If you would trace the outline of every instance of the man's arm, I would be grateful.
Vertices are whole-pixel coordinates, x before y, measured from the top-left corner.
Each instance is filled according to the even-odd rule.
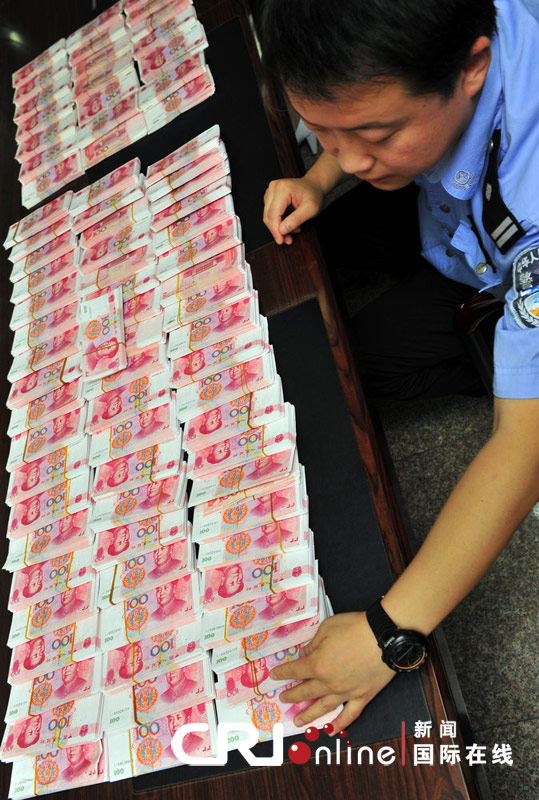
[[[420,550],[383,599],[382,606],[399,627],[414,629],[428,635],[477,583],[509,540],[521,521],[539,498],[539,399],[496,399],[493,433],[466,471],[451,494]],[[365,706],[395,674],[381,661],[381,654],[363,612],[336,615],[323,623],[302,659],[273,669],[271,677],[304,682],[280,695],[288,702],[317,698],[315,702],[295,720],[296,724],[307,724],[343,703],[347,704],[335,721],[336,730],[343,729],[359,716]]]

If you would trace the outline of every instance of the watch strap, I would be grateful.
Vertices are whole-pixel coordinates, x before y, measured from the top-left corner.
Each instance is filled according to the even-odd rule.
[[[399,629],[382,607],[381,602],[382,598],[378,598],[366,611],[367,620],[374,634],[380,648],[387,635],[392,634]]]

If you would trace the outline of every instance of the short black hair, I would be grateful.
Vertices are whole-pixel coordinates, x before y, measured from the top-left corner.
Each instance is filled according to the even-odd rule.
[[[496,12],[494,0],[264,0],[261,17],[262,47],[266,69],[293,93],[312,100],[334,100],[338,90],[353,84],[399,79],[403,81],[412,95],[438,94],[448,98],[453,94],[458,76],[465,65],[471,48],[476,39],[482,35],[492,38],[496,28]]]

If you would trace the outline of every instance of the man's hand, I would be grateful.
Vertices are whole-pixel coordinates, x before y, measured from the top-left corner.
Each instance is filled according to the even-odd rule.
[[[299,179],[285,179],[273,181],[269,184],[264,197],[264,212],[263,219],[273,236],[277,244],[292,244],[292,234],[299,232],[301,224],[318,214],[322,207],[324,196],[322,191],[315,182],[304,177]],[[288,207],[293,207],[294,211],[283,217]]]
[[[302,680],[301,684],[282,693],[279,697],[286,702],[299,702],[313,699],[314,703],[293,720],[297,726],[305,725],[337,708],[342,703],[347,704],[334,721],[335,731],[343,730],[355,720],[374,696],[394,677],[395,673],[382,662],[380,649],[367,621],[365,612],[354,612],[335,615],[325,620],[300,659],[275,668],[270,673],[272,678],[289,681]]]

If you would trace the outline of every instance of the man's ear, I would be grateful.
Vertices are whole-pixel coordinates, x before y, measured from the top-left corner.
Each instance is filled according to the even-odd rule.
[[[472,46],[462,74],[462,85],[465,92],[469,97],[475,96],[483,87],[491,60],[491,40],[485,36],[480,36],[475,41]]]

